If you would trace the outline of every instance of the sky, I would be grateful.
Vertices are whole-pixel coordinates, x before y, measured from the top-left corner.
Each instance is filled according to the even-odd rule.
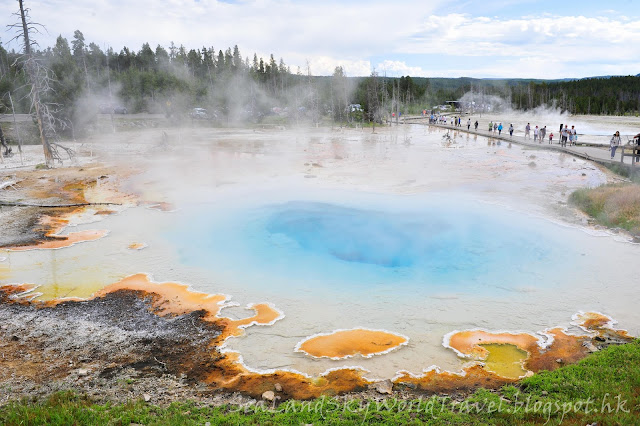
[[[402,0],[226,0],[24,0],[33,20],[47,28],[34,36],[42,48],[53,46],[59,34],[71,41],[75,30],[82,31],[86,41],[119,51],[124,45],[137,52],[146,41],[154,48],[159,44],[167,48],[171,42],[190,48],[214,47],[216,51],[237,45],[243,57],[282,58],[293,72],[310,70],[313,75],[331,75],[336,66],[342,66],[348,76],[366,76],[374,70],[382,75],[397,76],[555,79],[610,75],[635,75],[640,73],[640,0],[579,1],[575,0],[486,0],[482,1]],[[19,44],[9,41],[16,35],[8,25],[17,22],[18,0],[0,0],[0,41],[6,49],[19,49]]]

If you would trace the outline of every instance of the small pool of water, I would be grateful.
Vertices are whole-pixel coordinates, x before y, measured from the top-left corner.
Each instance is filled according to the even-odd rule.
[[[485,369],[498,374],[504,377],[512,378],[516,379],[526,374],[526,370],[522,366],[528,355],[527,352],[514,345],[508,344],[486,344],[481,346],[488,351],[488,355],[484,361]]]

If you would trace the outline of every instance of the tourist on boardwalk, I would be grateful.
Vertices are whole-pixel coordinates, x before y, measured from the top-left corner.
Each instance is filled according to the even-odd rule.
[[[577,130],[576,132],[575,126],[572,126],[570,131],[572,143],[574,145],[576,145],[577,141]]]
[[[528,123],[525,128],[525,138],[530,138],[530,132],[531,126],[530,128],[530,123]]]
[[[541,142],[545,139],[546,133],[546,126],[544,126],[544,127],[540,129],[540,135],[539,137]]]
[[[552,132],[549,135],[549,144],[552,144],[553,142],[553,136],[554,136]]]
[[[498,134],[501,135],[501,130],[502,132],[503,127],[502,123],[500,123],[498,127]]]
[[[458,127],[461,127],[461,117],[458,117]]]
[[[475,129],[477,132],[478,126],[479,124],[477,120],[476,120],[474,124]]]
[[[566,128],[567,128],[569,144],[569,146],[572,146],[573,144],[573,136],[572,131],[568,129],[568,125]]]
[[[498,125],[497,121],[495,124],[494,122],[493,128],[493,132],[496,133]]]
[[[619,131],[616,131],[610,141],[611,159],[613,159],[615,155],[616,149],[620,146],[621,140]]]
[[[564,147],[566,147],[566,145],[569,133],[568,129],[566,126],[562,129],[561,136],[561,145]]]
[[[489,131],[490,133],[493,129],[493,124],[492,120],[489,124]]]
[[[514,128],[512,122],[509,127],[509,132],[511,138],[513,135]]]
[[[471,123],[471,119],[469,118],[467,122],[467,127],[469,131],[470,129]]]
[[[538,141],[539,131],[539,129],[537,125],[534,130],[534,142],[537,141]]]

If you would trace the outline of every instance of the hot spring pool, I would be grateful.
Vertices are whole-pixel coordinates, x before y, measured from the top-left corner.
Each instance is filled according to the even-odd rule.
[[[614,266],[635,261],[637,247],[609,236],[530,214],[525,208],[516,209],[494,204],[469,193],[430,193],[407,196],[331,190],[307,192],[283,190],[217,200],[216,204],[197,204],[175,213],[177,219],[162,235],[174,249],[179,263],[207,277],[206,291],[230,293],[241,305],[250,301],[270,301],[287,316],[269,328],[250,329],[245,337],[228,341],[229,348],[240,352],[247,366],[262,371],[283,367],[313,374],[343,366],[360,366],[370,370],[372,377],[392,377],[399,369],[417,373],[432,365],[457,371],[463,362],[451,351],[442,347],[442,337],[453,330],[477,329],[538,332],[556,326],[568,326],[574,312],[591,310],[608,313],[632,331],[637,318],[628,307],[633,294],[633,271]],[[292,351],[296,343],[313,334],[359,327],[387,330],[409,337],[408,346],[383,356],[339,361],[311,359]],[[227,314],[244,315],[229,308]]]
[[[176,247],[182,263],[229,273],[234,282],[242,281],[247,286],[264,288],[266,284],[275,293],[320,293],[357,291],[363,298],[362,290],[391,288],[425,296],[436,291],[494,292],[506,287],[549,286],[559,282],[585,253],[566,236],[576,231],[523,213],[468,199],[440,195],[418,196],[370,195],[364,198],[337,194],[337,203],[324,199],[307,199],[279,202],[244,203],[240,208],[222,208],[218,205],[199,205],[197,211],[188,211],[166,236]]]

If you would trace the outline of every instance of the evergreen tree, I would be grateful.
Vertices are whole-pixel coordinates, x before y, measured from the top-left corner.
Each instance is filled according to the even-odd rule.
[[[252,65],[251,69],[252,73],[257,74],[259,71],[259,63],[258,58],[256,53],[254,53],[253,62],[252,60]]]
[[[177,53],[178,48],[175,45],[173,41],[170,42],[169,53],[169,57],[172,62],[175,58]]]
[[[80,30],[74,30],[74,37],[72,42],[73,54],[78,60],[84,56],[85,50],[85,40],[83,34]]]
[[[219,50],[218,56],[216,64],[216,67],[219,72],[222,72],[226,69],[225,64],[225,58],[223,53],[222,50]]]
[[[153,51],[150,47],[149,43],[144,43],[141,49],[137,55],[137,60],[140,70],[147,71],[151,71],[156,69],[156,60],[155,55]]]
[[[238,47],[236,44],[233,49],[232,68],[234,72],[238,72],[242,70],[244,68],[244,64]]]
[[[160,45],[158,44],[155,51],[155,57],[157,65],[159,69],[164,69],[168,68],[169,65],[171,60],[169,54],[166,49],[165,49]]]

